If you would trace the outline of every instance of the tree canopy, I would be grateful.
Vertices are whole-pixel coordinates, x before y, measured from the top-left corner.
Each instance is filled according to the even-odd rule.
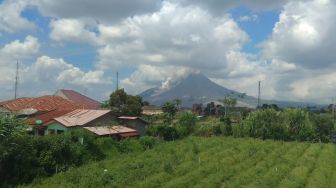
[[[118,89],[110,95],[109,105],[110,105],[111,110],[117,114],[118,115],[132,115],[137,116],[141,115],[142,111],[142,107],[144,104],[142,100],[142,97],[138,96],[129,95],[123,90],[125,89]]]

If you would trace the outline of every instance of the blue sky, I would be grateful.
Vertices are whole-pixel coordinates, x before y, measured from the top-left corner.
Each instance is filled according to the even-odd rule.
[[[73,89],[81,91],[87,91],[90,96],[103,101],[115,87],[115,74],[118,70],[120,77],[119,85],[134,95],[154,86],[167,87],[192,72],[199,71],[220,85],[256,96],[255,85],[260,79],[264,85],[263,97],[270,99],[285,99],[326,103],[333,95],[336,81],[334,73],[335,65],[333,49],[336,39],[332,32],[335,25],[331,21],[336,11],[335,2],[328,0],[293,1],[289,0],[271,1],[244,0],[234,1],[166,0],[162,1],[150,0],[125,1],[105,0],[82,2],[78,0],[65,1],[37,0],[5,0],[0,2],[0,70],[0,86],[5,89],[0,96],[0,100],[9,99],[13,96],[13,82],[16,58],[20,60],[20,96],[35,96],[52,93],[61,88]],[[323,87],[318,82],[323,82],[327,85]],[[314,75],[314,81],[310,75]]]

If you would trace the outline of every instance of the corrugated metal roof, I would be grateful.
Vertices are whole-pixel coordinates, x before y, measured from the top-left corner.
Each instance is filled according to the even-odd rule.
[[[110,110],[92,110],[88,109],[84,110],[75,110],[62,116],[53,119],[67,127],[80,126],[82,126],[102,116],[111,112]]]
[[[67,98],[66,99],[76,102],[83,103],[81,104],[85,104],[91,109],[99,109],[101,105],[99,102],[84,95],[82,95],[82,94],[72,90],[68,90],[63,89],[61,90],[57,91],[55,95],[63,97],[63,96]],[[61,92],[61,94],[58,93]]]
[[[122,119],[127,119],[131,120],[140,119],[139,117],[133,116],[121,116],[117,118]]]
[[[73,110],[68,111],[70,110],[65,111],[67,110],[53,110],[55,111],[51,111],[41,115],[36,116],[32,118],[30,118],[28,119],[28,123],[31,125],[36,125],[36,120],[41,120],[42,122],[41,126],[42,125],[43,126],[47,124],[55,118],[59,117],[68,113],[72,111]]]
[[[130,133],[134,136],[138,135],[138,132],[137,134],[136,130],[123,126],[102,126],[100,127],[83,127],[86,129],[90,131],[91,132],[95,133],[95,134],[100,136],[109,135],[121,134]]]
[[[34,98],[20,98],[16,99],[0,102],[0,106],[2,106],[12,111],[16,111],[20,110],[25,109],[26,104],[30,103]]]
[[[54,96],[46,95],[47,96],[43,96],[35,98],[20,98],[18,99],[1,102],[0,105],[12,111],[17,111],[25,109],[35,109],[38,111],[42,111],[63,110],[67,110],[84,109],[88,109],[87,105],[71,101],[58,96]]]

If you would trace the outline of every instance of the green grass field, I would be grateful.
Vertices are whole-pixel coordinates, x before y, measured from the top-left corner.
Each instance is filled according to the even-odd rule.
[[[329,144],[315,144],[292,142],[268,141],[264,141],[247,138],[242,139],[227,137],[214,137],[208,138],[192,137],[177,141],[159,144],[153,149],[140,153],[125,154],[78,168],[72,169],[64,173],[61,173],[30,185],[32,187],[144,187],[170,187],[174,188],[179,187],[265,187],[336,187],[336,146]]]

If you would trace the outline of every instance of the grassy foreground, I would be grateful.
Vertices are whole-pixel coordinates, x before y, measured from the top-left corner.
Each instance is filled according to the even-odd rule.
[[[329,144],[314,144],[293,142],[265,141],[247,138],[242,139],[227,137],[212,137],[208,138],[196,137],[191,137],[178,141],[159,144],[154,149],[146,151],[142,153],[125,154],[78,168],[72,169],[28,186],[33,187],[145,187],[239,187],[332,187],[336,185],[336,164],[334,160],[336,159],[336,146]]]

